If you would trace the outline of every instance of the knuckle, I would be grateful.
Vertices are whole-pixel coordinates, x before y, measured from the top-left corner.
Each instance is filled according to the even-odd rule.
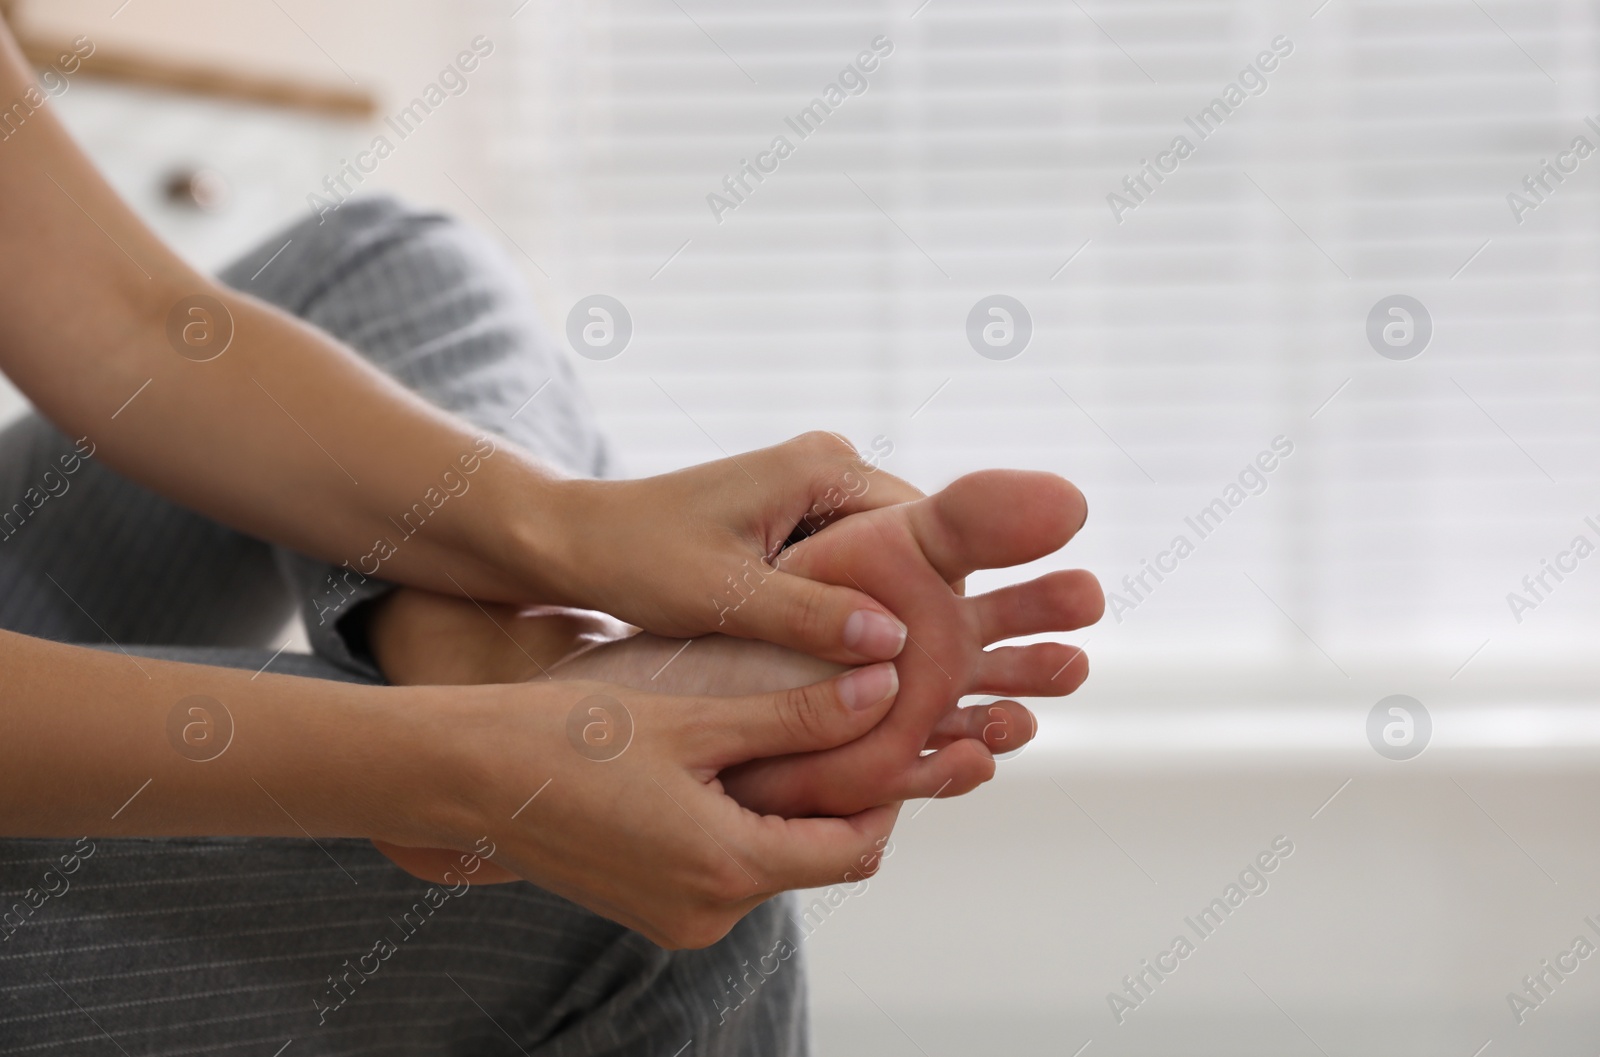
[[[829,700],[825,688],[815,685],[790,690],[779,704],[780,719],[786,732],[796,743],[815,744],[825,741],[829,733]]]
[[[685,914],[683,920],[675,924],[668,936],[675,949],[703,949],[716,943],[726,936],[735,922],[726,915],[715,911],[695,911]]]
[[[693,880],[682,893],[671,919],[659,923],[660,945],[672,949],[698,949],[710,946],[725,937],[742,915],[737,908],[753,894],[750,878],[727,856],[723,855],[714,860],[708,858],[694,864]]]
[[[704,876],[704,893],[708,901],[715,907],[725,907],[749,896],[752,888],[752,880],[732,861],[724,855],[721,862],[709,869]]]
[[[736,733],[723,718],[704,708],[686,708],[673,718],[671,726],[665,733],[672,743],[680,748],[722,743]]]
[[[807,584],[804,590],[798,592],[793,604],[787,607],[790,630],[797,640],[809,643],[822,642],[831,630],[832,610],[826,589],[816,584]]]
[[[805,433],[796,439],[797,443],[808,455],[828,457],[838,457],[842,456],[855,457],[858,453],[854,445],[838,434],[820,430],[813,430]]]
[[[683,901],[687,906],[685,916],[690,919],[696,914],[713,913],[725,910],[747,899],[753,894],[755,883],[742,864],[745,860],[739,845],[727,835],[721,835],[715,848],[708,847],[695,855],[691,864],[692,876],[683,893]]]
[[[659,945],[669,950],[693,949],[694,932],[690,912],[684,911],[676,915],[673,920],[660,926],[658,930],[660,934],[658,941]]]

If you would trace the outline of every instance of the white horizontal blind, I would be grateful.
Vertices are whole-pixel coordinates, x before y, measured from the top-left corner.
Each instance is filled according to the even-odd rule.
[[[629,0],[583,5],[531,2],[513,24],[500,127],[519,130],[501,148],[492,214],[551,278],[537,282],[557,325],[580,297],[603,292],[623,301],[635,327],[626,351],[605,362],[574,356],[630,473],[653,473],[824,427],[895,445],[885,467],[931,489],[968,470],[999,465],[1049,469],[1074,479],[1091,499],[1091,524],[1077,544],[1040,567],[1086,565],[1135,607],[1090,633],[1092,653],[1130,666],[1283,665],[1339,684],[1398,661],[1427,679],[1445,679],[1463,663],[1546,671],[1583,660],[1600,626],[1600,555],[1583,562],[1517,623],[1505,597],[1580,533],[1600,544],[1600,493],[1594,488],[1600,367],[1596,346],[1599,152],[1518,220],[1506,196],[1580,134],[1600,146],[1584,115],[1600,113],[1597,7],[1590,2],[1098,2]],[[1012,360],[985,359],[970,345],[965,321],[976,301],[998,293],[1020,299],[1033,320],[1031,344]],[[1414,360],[1382,358],[1366,336],[1369,309],[1396,293],[1420,299],[1432,320],[1431,344]],[[786,124],[880,36],[894,51],[806,139]],[[1292,453],[1205,539],[1187,523],[1281,435]],[[706,197],[782,134],[794,151],[719,222]],[[1118,222],[1107,196],[1182,134],[1196,149]],[[1205,139],[1189,123],[1276,40],[1282,55]],[[1197,546],[1152,591],[1119,585],[1182,534]]]

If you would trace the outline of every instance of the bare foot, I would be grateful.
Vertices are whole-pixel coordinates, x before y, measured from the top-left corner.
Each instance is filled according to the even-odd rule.
[[[723,773],[724,785],[737,800],[756,811],[784,815],[847,815],[871,806],[916,797],[960,795],[993,776],[992,747],[1017,747],[1031,735],[1032,715],[1013,701],[987,711],[953,710],[960,697],[971,694],[1058,696],[1074,691],[1087,675],[1087,661],[1078,649],[1057,642],[985,650],[1003,639],[1081,628],[1103,615],[1104,596],[1095,577],[1084,571],[1059,572],[969,599],[950,588],[977,569],[1015,566],[1055,552],[1079,530],[1087,512],[1081,494],[1065,480],[1043,472],[985,471],[965,476],[932,497],[850,516],[791,548],[779,560],[784,571],[860,589],[887,607],[909,626],[909,642],[897,660],[901,691],[889,715],[865,737],[827,752],[752,762]],[[945,747],[925,756],[923,749],[942,740]]]
[[[1094,576],[1082,571],[1059,572],[970,599],[950,588],[977,569],[1014,566],[1047,555],[1066,543],[1082,524],[1087,509],[1078,490],[1054,474],[988,470],[964,477],[933,497],[853,515],[786,550],[779,560],[784,571],[863,589],[907,622],[911,638],[898,660],[901,694],[891,713],[872,733],[851,745],[812,757],[752,762],[723,776],[731,792],[751,809],[780,815],[847,814],[896,799],[965,793],[993,775],[992,753],[1020,748],[1034,733],[1033,715],[1015,701],[957,709],[964,695],[1061,696],[1077,688],[1087,675],[1087,660],[1076,648],[1057,643],[984,649],[1007,638],[1076,629],[1097,621],[1103,612],[1103,595]],[[506,682],[548,677],[593,679],[666,694],[753,694],[806,685],[837,673],[838,666],[771,644],[719,636],[679,641],[638,633],[602,615],[551,609],[518,609],[406,590],[385,603],[371,623],[374,652],[391,681],[442,683]]]
[[[546,676],[559,664],[598,646],[626,637],[635,630],[603,614],[557,607],[520,607],[443,595],[414,588],[400,588],[375,603],[367,625],[367,641],[374,659],[388,681],[395,685],[467,685],[522,682]]]
[[[603,614],[557,607],[518,607],[401,588],[378,603],[369,623],[369,644],[381,671],[395,685],[463,685],[522,682],[543,678],[601,681],[661,694],[737,696],[760,694],[808,685],[841,673],[846,667],[769,643],[714,634],[691,640],[673,639],[643,633]]]
[[[718,635],[689,640],[670,639],[642,633],[594,646],[549,669],[553,679],[581,679],[611,683],[665,694],[745,696],[811,685],[843,672],[845,667],[769,643]],[[1000,705],[975,705],[947,710],[923,747],[931,751],[963,738],[979,738],[995,753],[1015,750],[1030,741],[1036,725],[1030,712],[1018,703],[1008,701]]]
[[[642,633],[602,614],[555,607],[515,607],[402,588],[378,603],[368,630],[373,655],[388,680],[395,685],[463,685],[519,682],[542,678],[591,680],[664,694],[747,696],[810,685],[842,672],[845,667],[770,643],[718,635],[683,641]],[[981,737],[995,753],[1018,749],[1032,736],[1032,717],[1019,705],[1009,703],[1002,708],[979,706],[951,710],[939,723],[924,748],[934,750],[961,738]]]

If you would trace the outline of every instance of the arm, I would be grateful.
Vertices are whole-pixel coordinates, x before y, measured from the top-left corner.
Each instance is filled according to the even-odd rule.
[[[63,432],[88,438],[106,464],[160,493],[234,527],[337,562],[364,556],[378,537],[397,535],[387,518],[408,511],[449,470],[462,477],[461,457],[481,458],[483,451],[466,425],[437,412],[321,333],[188,267],[130,212],[69,137],[46,103],[0,143],[0,367]],[[447,571],[470,590],[530,595],[540,589],[523,562],[508,568],[509,547],[447,504],[438,514],[438,529],[409,539],[385,565],[385,574],[451,591]],[[513,451],[488,460],[481,505],[496,511],[487,521],[505,525],[512,494],[537,508],[557,477]],[[33,80],[8,31],[0,25],[0,107],[28,99]],[[195,317],[178,308],[180,348],[169,339],[168,315],[186,298],[209,297],[222,308]],[[208,356],[231,330],[224,352],[203,362],[191,357]]]
[[[703,946],[721,937],[749,908],[778,891],[862,878],[874,871],[895,811],[879,808],[850,818],[787,821],[746,812],[723,793],[714,776],[732,762],[827,747],[856,738],[885,714],[895,691],[892,665],[879,665],[799,691],[741,698],[662,697],[597,683],[403,689],[340,684],[149,660],[0,633],[0,825],[0,832],[15,836],[221,835],[372,837],[388,846],[472,849],[493,863],[671,946]],[[623,752],[602,762],[572,739],[570,716],[598,699],[629,720],[633,736]],[[479,880],[467,854],[447,881]]]
[[[728,633],[772,639],[849,664],[896,655],[904,632],[883,607],[856,591],[762,570],[762,563],[806,517],[827,519],[918,495],[910,486],[870,469],[848,445],[821,433],[772,449],[641,482],[567,481],[524,452],[506,446],[483,459],[484,444],[465,423],[424,403],[321,332],[191,270],[128,210],[54,118],[7,30],[0,25],[0,112],[18,103],[29,115],[0,142],[0,367],[61,430],[92,442],[97,456],[124,475],[225,524],[373,576],[363,562],[384,539],[383,578],[493,600],[568,604],[600,609],[664,634]],[[471,497],[439,504],[424,533],[404,537],[393,519],[463,483],[471,464]],[[760,583],[747,603],[733,584]]]

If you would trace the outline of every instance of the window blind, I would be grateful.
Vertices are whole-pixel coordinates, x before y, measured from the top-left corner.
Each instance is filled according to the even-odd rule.
[[[502,147],[495,212],[551,276],[540,288],[553,317],[593,292],[619,298],[634,324],[629,346],[611,360],[574,356],[630,472],[652,473],[822,427],[894,444],[885,467],[928,487],[993,464],[1055,470],[1089,495],[1092,520],[1079,542],[1044,566],[1083,565],[1102,575],[1117,613],[1088,635],[1093,654],[1151,664],[1286,665],[1339,682],[1370,666],[1417,665],[1447,677],[1462,663],[1549,668],[1576,658],[1595,630],[1600,558],[1539,586],[1538,574],[1594,527],[1595,396],[1596,158],[1582,162],[1527,210],[1507,198],[1580,136],[1595,146],[1596,12],[1593,4],[1353,3],[754,3],[530,4],[518,17],[504,104],[516,137]],[[1032,322],[1028,347],[1008,359],[980,355],[968,337],[968,313],[992,294],[1016,298]],[[1368,338],[1368,314],[1396,294],[1421,303],[1432,335],[1418,356]],[[793,149],[729,209],[710,205],[782,135]],[[854,64],[850,90],[804,138],[792,121]],[[1181,137],[1193,148],[1160,182],[1146,169]],[[1227,516],[1202,538],[1192,519],[1220,499]],[[870,73],[854,58],[881,39],[893,47]],[[1275,445],[1292,447],[1269,474],[1248,472]]]

